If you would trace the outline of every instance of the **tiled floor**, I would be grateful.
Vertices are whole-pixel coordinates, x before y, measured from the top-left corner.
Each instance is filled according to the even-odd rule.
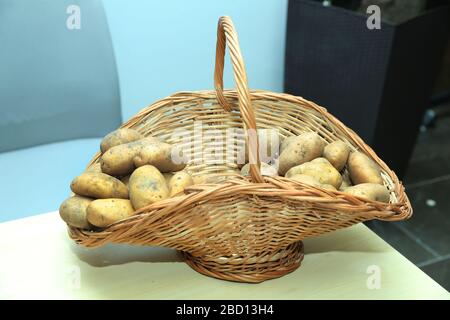
[[[403,180],[414,211],[413,217],[407,221],[389,223],[378,221],[373,221],[366,223],[369,227],[444,287],[450,291],[450,117],[439,119],[436,126],[420,134],[406,174]]]

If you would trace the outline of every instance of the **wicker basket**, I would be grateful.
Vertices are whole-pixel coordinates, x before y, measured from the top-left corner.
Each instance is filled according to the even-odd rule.
[[[219,174],[235,176],[215,183],[205,183],[188,187],[183,195],[167,199],[138,210],[137,214],[99,231],[90,231],[69,227],[69,235],[79,244],[90,247],[100,246],[110,242],[175,248],[183,252],[186,262],[200,273],[222,279],[244,282],[259,282],[281,276],[297,269],[303,257],[303,248],[301,240],[372,219],[391,221],[402,220],[411,217],[412,209],[403,187],[396,176],[357,135],[321,107],[300,97],[264,91],[249,91],[244,65],[234,27],[230,17],[221,17],[218,24],[214,91],[180,92],[156,102],[142,110],[121,127],[136,129],[143,134],[159,137],[171,143],[181,143],[172,134],[178,127],[193,132],[195,121],[202,121],[203,125],[221,131],[231,128],[253,129],[270,128],[278,129],[281,136],[285,137],[309,131],[317,132],[326,142],[342,140],[352,149],[364,152],[381,167],[385,185],[390,191],[390,203],[373,202],[337,191],[330,191],[297,182],[281,177],[262,177],[259,169],[260,163],[257,148],[248,148],[250,161],[256,163],[250,167],[251,178],[239,177],[236,162],[208,165],[208,161],[188,163],[187,170],[195,177],[207,174]],[[237,90],[223,90],[223,77],[224,59],[226,44],[229,49]],[[183,146],[198,156],[210,151],[207,146],[188,143]],[[248,136],[249,145],[258,140],[255,135]],[[96,163],[100,158],[98,153],[88,165]],[[236,143],[242,142],[242,138],[236,137]]]

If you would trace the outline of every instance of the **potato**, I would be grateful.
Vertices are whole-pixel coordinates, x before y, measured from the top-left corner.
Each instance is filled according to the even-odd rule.
[[[134,210],[131,204],[130,200],[122,199],[113,199],[100,199],[92,201],[87,208],[87,219],[89,222],[91,224],[98,227],[105,227],[120,220],[127,218],[134,215]]]
[[[172,151],[176,151],[172,145],[165,143],[150,143],[142,147],[133,159],[134,164],[137,168],[146,165],[152,165],[156,167],[159,171],[163,173],[180,171],[186,167],[186,163],[184,163],[184,158],[183,160],[182,155],[183,154],[179,155],[179,159],[173,158]]]
[[[342,182],[342,178],[338,171],[324,158],[317,158],[309,162],[293,167],[287,172],[285,176],[289,178],[297,174],[302,174],[311,176],[318,180],[322,184],[328,184],[338,189]]]
[[[168,187],[171,179],[174,175],[174,173],[170,172],[168,173],[162,173],[162,174],[164,177],[167,185]]]
[[[324,146],[324,142],[317,133],[312,132],[308,132],[302,134],[291,141],[288,146],[284,149],[279,158],[279,169],[278,171],[280,175],[285,175],[286,172],[293,167],[307,162],[312,160],[322,155]]]
[[[128,188],[129,187],[129,183],[130,175],[127,175],[123,177],[119,180]]]
[[[169,197],[169,190],[164,178],[157,168],[151,165],[146,165],[136,169],[132,174],[129,182],[130,194],[130,198],[132,205],[135,210],[146,206]]]
[[[339,190],[343,191],[344,190],[349,187],[353,185],[352,184],[349,177],[348,173],[344,173],[343,175],[342,173],[342,183],[340,187],[339,186]]]
[[[61,205],[59,209],[59,213],[61,217],[65,222],[71,226],[84,229],[90,229],[91,227],[88,221],[86,216],[87,214],[86,210],[89,205],[93,200],[89,198],[80,196],[72,196],[64,201]]]
[[[360,152],[353,152],[349,155],[348,164],[348,169],[351,180],[355,185],[363,183],[369,183],[384,184],[380,173],[380,169],[369,157],[364,154]]]
[[[91,167],[86,168],[85,172],[93,172],[102,173],[101,169],[101,165],[100,163],[96,163],[90,166]]]
[[[102,172],[114,176],[122,176],[132,173],[135,167],[133,160],[134,158],[145,145],[157,143],[162,143],[156,138],[150,137],[146,137],[146,138],[132,142],[115,146],[106,151],[100,158]]]
[[[290,179],[296,181],[311,185],[313,186],[322,188],[328,190],[337,191],[335,187],[331,185],[327,184],[322,184],[315,178],[311,176],[303,174],[296,174],[292,176],[291,175]]]
[[[219,174],[195,174],[197,175],[192,175],[193,184],[195,185],[198,184],[205,184],[218,183],[226,180],[227,177]]]
[[[349,154],[350,150],[349,146],[342,141],[338,140],[331,143],[325,146],[323,153],[323,157],[327,159],[338,171],[341,171],[344,167],[347,161]]]
[[[186,187],[193,185],[193,181],[191,176],[187,173],[183,171],[181,171],[174,174],[169,183],[169,196],[171,197],[179,193],[182,193]]]
[[[280,146],[280,155],[289,145],[289,144],[297,139],[297,136],[293,135],[295,136],[290,136],[285,138],[282,142]]]
[[[321,188],[332,191],[338,191],[333,185],[327,184],[323,184],[322,183]]]
[[[128,188],[118,179],[103,173],[85,172],[73,180],[70,186],[72,191],[78,195],[90,197],[99,199],[102,198],[119,198],[128,199]]]
[[[261,168],[260,166],[261,174],[261,175],[266,176],[277,176],[278,174],[277,170],[275,167],[263,162],[261,162]],[[246,176],[250,175],[250,164],[248,163],[244,165],[241,170],[241,175]]]
[[[138,131],[131,129],[125,128],[121,128],[123,129],[118,129],[112,132],[105,136],[101,142],[100,147],[102,153],[104,153],[111,148],[115,146],[135,141],[144,138]]]
[[[308,175],[302,174],[293,174],[289,179],[307,184],[317,187],[320,187],[321,185],[319,181],[313,177]]]
[[[371,183],[362,183],[345,189],[344,192],[352,195],[366,198],[370,200],[383,202],[388,203],[390,199],[390,195],[388,189],[384,186],[379,184]]]

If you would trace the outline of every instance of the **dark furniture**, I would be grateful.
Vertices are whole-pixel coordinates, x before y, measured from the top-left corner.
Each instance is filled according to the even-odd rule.
[[[369,30],[366,26],[367,16],[337,7],[325,7],[316,2],[301,0],[289,0],[285,68],[285,91],[292,94],[302,96],[325,107],[348,126],[357,132],[401,178],[404,173],[414,145],[424,112],[427,107],[449,30],[450,15],[448,6],[435,8],[413,19],[397,25],[382,22],[381,29]]]

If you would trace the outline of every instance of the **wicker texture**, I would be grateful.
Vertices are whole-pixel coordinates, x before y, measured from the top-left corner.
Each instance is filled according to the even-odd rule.
[[[380,166],[385,185],[390,191],[390,203],[373,202],[337,191],[328,191],[281,177],[264,177],[260,174],[257,148],[249,148],[249,159],[255,163],[250,169],[251,178],[238,176],[238,167],[234,161],[221,164],[205,161],[188,163],[187,170],[194,176],[214,174],[230,175],[221,182],[195,185],[186,189],[183,195],[161,201],[138,210],[136,215],[96,232],[69,227],[69,234],[77,243],[90,247],[102,246],[108,242],[170,247],[183,251],[188,264],[201,273],[223,279],[246,282],[258,282],[281,276],[297,268],[303,256],[301,240],[372,219],[395,221],[409,218],[412,213],[411,206],[402,186],[395,174],[355,133],[321,107],[300,97],[264,91],[249,91],[244,64],[232,22],[227,16],[219,19],[215,75],[215,91],[180,92],[156,102],[142,110],[121,127],[134,128],[146,136],[159,137],[171,143],[183,143],[171,134],[180,127],[195,134],[195,121],[202,121],[202,126],[222,132],[229,128],[254,129],[259,128],[278,129],[281,136],[286,137],[309,131],[317,132],[326,142],[342,140],[353,150],[364,152]],[[222,80],[226,44],[229,48],[237,90],[223,90]],[[217,145],[205,143],[199,145],[191,141],[183,145],[184,150],[189,150],[194,158],[210,153]],[[246,136],[238,136],[232,141],[237,145],[242,144]],[[98,161],[100,154],[96,154],[90,165]],[[258,140],[255,136],[250,138],[249,145]]]

